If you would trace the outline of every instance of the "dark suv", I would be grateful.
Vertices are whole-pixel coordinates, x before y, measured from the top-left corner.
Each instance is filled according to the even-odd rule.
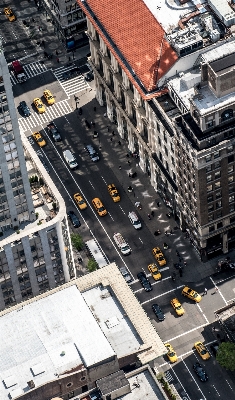
[[[31,114],[30,110],[28,106],[25,101],[21,101],[19,104],[19,107],[21,111],[25,117],[29,117]]]
[[[152,304],[152,309],[159,321],[164,321],[165,317],[165,316],[160,307],[158,304]]]
[[[68,216],[71,221],[71,222],[75,228],[80,227],[81,225],[81,224],[78,218],[74,212],[73,211],[69,211],[67,214]]]
[[[61,141],[61,136],[57,128],[53,122],[50,122],[50,124],[48,124],[47,128],[49,133],[51,134],[55,142]]]
[[[144,272],[141,272],[137,274],[137,277],[145,290],[146,291],[148,292],[152,290],[152,288],[151,284],[147,278]]]

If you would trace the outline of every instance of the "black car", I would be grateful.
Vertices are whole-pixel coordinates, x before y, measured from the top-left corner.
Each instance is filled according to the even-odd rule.
[[[165,317],[165,316],[160,307],[158,304],[153,304],[152,307],[152,309],[159,321],[164,321]]]
[[[29,117],[31,114],[30,110],[28,106],[25,101],[21,101],[19,104],[19,107],[21,111],[25,117]]]
[[[146,291],[148,292],[152,290],[152,288],[151,284],[147,278],[144,272],[141,272],[137,274],[137,277],[145,290]]]
[[[69,211],[67,214],[72,223],[75,228],[80,227],[81,225],[81,223],[76,215],[73,211]]]
[[[216,358],[216,355],[218,351],[219,347],[219,343],[218,342],[214,342],[210,347],[211,351]]]
[[[205,370],[203,369],[201,364],[198,362],[196,362],[193,366],[194,371],[195,371],[199,378],[201,382],[206,382],[208,379],[208,375],[207,375]]]
[[[87,64],[85,64],[79,67],[79,69],[81,74],[86,74],[84,73],[90,72],[90,69]]]
[[[57,142],[62,140],[61,137],[61,136],[57,128],[53,122],[50,122],[47,127],[49,134],[51,134],[54,140],[55,141]]]
[[[74,68],[73,68],[69,71],[71,76],[72,77],[76,76],[80,74],[81,74],[80,69],[80,68],[75,66]]]
[[[94,76],[92,71],[89,72],[84,75],[85,79],[85,80],[90,82],[90,81],[94,80]]]

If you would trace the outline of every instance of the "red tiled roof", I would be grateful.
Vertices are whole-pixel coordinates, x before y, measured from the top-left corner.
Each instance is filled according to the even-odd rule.
[[[129,78],[143,97],[149,98],[153,96],[145,96],[141,89],[116,52],[114,48],[111,47],[109,42],[92,17],[86,7],[86,3],[93,12],[119,50],[139,79],[147,92],[150,92],[156,89],[157,82],[171,67],[176,61],[178,57],[176,53],[165,38],[165,32],[161,26],[149,10],[142,0],[86,0],[85,2],[77,0],[79,5],[84,11],[110,50],[115,56],[127,74]]]

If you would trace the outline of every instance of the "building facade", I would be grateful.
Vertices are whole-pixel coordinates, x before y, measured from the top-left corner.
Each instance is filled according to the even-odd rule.
[[[86,26],[86,19],[85,15],[79,6],[76,0],[41,0],[41,3],[51,20],[54,26],[54,30],[57,35],[59,39],[65,46],[68,50],[72,50],[77,47],[81,47],[89,43],[85,34]]]
[[[74,263],[70,239],[65,205],[63,200],[26,137],[20,134],[7,64],[2,51],[0,57],[0,93],[1,103],[0,126],[1,135],[0,148],[0,275],[0,310],[8,307],[58,286],[68,281],[75,276]],[[38,184],[31,186],[29,180],[30,173],[37,177]],[[30,166],[29,171],[26,166]]]
[[[103,1],[93,0],[77,1],[87,16],[88,34],[91,52],[90,63],[94,71],[96,87],[96,97],[100,105],[106,106],[108,119],[117,124],[119,135],[127,141],[130,152],[139,154],[139,164],[142,170],[146,172],[152,184],[172,211],[182,230],[187,232],[189,239],[203,261],[216,255],[228,252],[235,245],[234,166],[234,111],[235,87],[233,18],[226,25],[221,21],[219,11],[205,8],[200,2],[196,7],[191,1],[182,3],[181,7],[172,9],[167,4],[163,5],[156,11],[150,1],[132,1],[126,5],[124,0],[116,4],[111,0],[107,6]],[[115,18],[116,24],[111,23]]]

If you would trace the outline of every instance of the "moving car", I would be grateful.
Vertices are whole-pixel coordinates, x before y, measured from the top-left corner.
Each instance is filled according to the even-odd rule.
[[[152,276],[154,279],[155,280],[159,280],[163,277],[162,276],[157,266],[155,266],[157,265],[153,263],[149,265],[148,264],[148,269],[152,275]]]
[[[19,107],[25,117],[27,117],[31,115],[31,112],[28,106],[25,101],[22,101],[19,103]]]
[[[174,298],[171,300],[171,304],[177,314],[178,315],[180,316],[184,314],[185,312],[185,311],[181,304],[177,298]]]
[[[74,199],[80,210],[83,210],[87,208],[87,205],[85,201],[81,195],[80,193],[77,193],[73,195]]]
[[[4,12],[10,22],[12,22],[16,20],[16,17],[13,12],[10,6],[4,8]]]
[[[99,160],[99,156],[98,153],[97,153],[92,145],[87,145],[85,148],[89,155],[92,161],[95,162]]]
[[[125,280],[128,284],[132,282],[132,278],[130,274],[125,266],[123,266],[119,268],[120,271]]]
[[[32,135],[34,139],[40,147],[44,147],[46,145],[46,141],[45,140],[42,136],[40,132],[34,132]]]
[[[202,298],[197,292],[192,289],[191,289],[187,286],[185,286],[182,291],[182,295],[189,298],[190,299],[198,303],[199,302],[200,302]]]
[[[199,378],[201,382],[206,382],[208,380],[208,376],[202,366],[199,362],[196,362],[193,366],[193,370],[195,371]]]
[[[202,342],[198,341],[197,343],[196,341],[194,345],[201,358],[204,360],[206,360],[210,358],[210,355],[206,348],[203,344]]]
[[[51,134],[55,142],[62,141],[61,136],[57,128],[53,122],[49,122],[51,123],[47,125],[47,127],[49,134]]]
[[[164,321],[165,317],[165,316],[160,307],[158,304],[152,304],[152,309],[159,321]]]
[[[160,248],[158,247],[154,247],[156,248],[153,248],[152,252],[159,265],[162,266],[166,265],[166,261],[162,252]]]
[[[143,273],[142,271],[137,274],[137,277],[142,285],[146,292],[148,292],[152,290],[152,288],[151,284],[147,278],[144,272]]]
[[[216,358],[216,355],[218,351],[219,347],[219,343],[217,342],[213,342],[215,343],[212,343],[210,347],[211,351]]]
[[[33,101],[34,104],[36,108],[39,113],[44,113],[46,111],[45,107],[40,98],[35,98]]]
[[[69,211],[67,214],[72,223],[75,228],[78,227],[82,226],[81,225],[81,223],[76,215],[73,211]]]
[[[47,90],[44,90],[43,94],[49,106],[50,105],[51,105],[55,103],[55,99],[50,90],[46,89]]]
[[[167,349],[168,350],[167,355],[168,359],[173,363],[177,361],[178,359],[177,355],[176,354],[176,353],[171,345],[172,344],[166,343],[165,346]]]
[[[94,76],[93,72],[90,71],[90,72],[85,73],[84,78],[85,76],[85,80],[90,82],[90,81],[94,80]]]
[[[108,191],[111,197],[114,202],[119,202],[120,200],[120,196],[117,190],[115,185],[114,184],[110,184],[108,186],[107,185]]]
[[[136,230],[141,229],[142,225],[140,220],[136,213],[133,211],[131,212],[129,212],[128,217],[131,223],[134,227]]]
[[[107,215],[107,211],[104,206],[100,199],[98,198],[94,198],[92,201],[92,203],[97,212],[99,216],[103,216]]]

